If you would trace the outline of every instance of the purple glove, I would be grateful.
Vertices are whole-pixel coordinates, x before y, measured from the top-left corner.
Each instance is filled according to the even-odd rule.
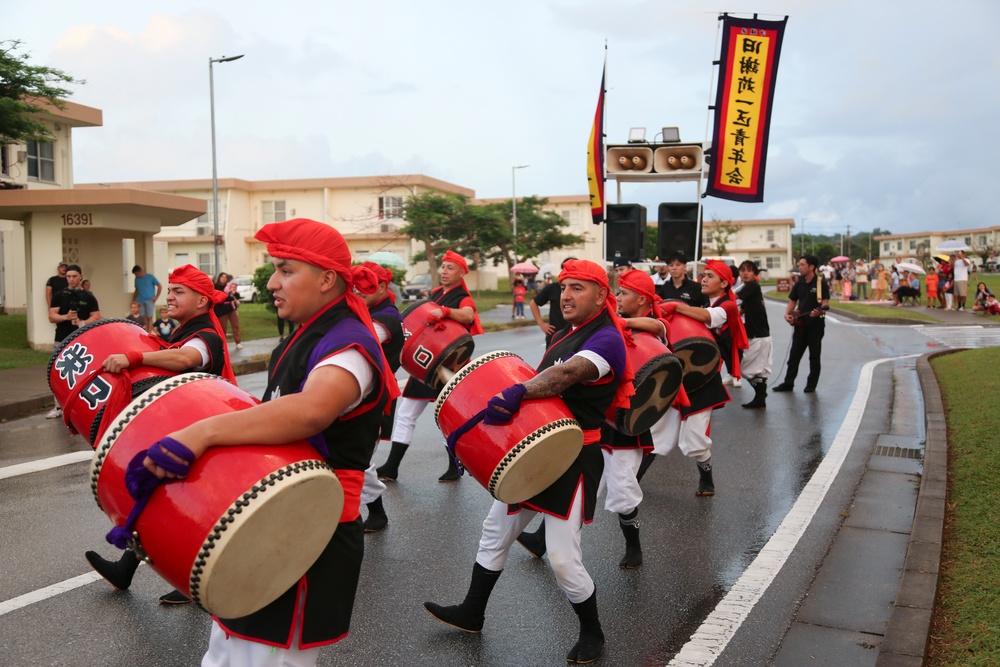
[[[515,384],[501,392],[501,396],[494,396],[488,403],[484,422],[488,425],[500,425],[509,423],[519,410],[527,388],[522,384]]]

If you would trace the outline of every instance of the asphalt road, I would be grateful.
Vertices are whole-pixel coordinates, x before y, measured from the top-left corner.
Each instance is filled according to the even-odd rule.
[[[626,572],[616,566],[625,548],[615,515],[602,510],[584,532],[584,561],[597,584],[599,607],[608,641],[603,665],[660,665],[672,660],[770,539],[825,456],[847,416],[865,362],[921,353],[945,344],[915,327],[860,325],[830,318],[824,343],[824,371],[817,394],[803,394],[805,363],[796,393],[769,395],[767,411],[743,411],[738,404],[751,398],[751,389],[734,390],[735,400],[713,419],[716,497],[696,498],[696,465],[676,452],[654,464],[643,483],[646,496],[641,511],[644,567]],[[117,551],[103,540],[111,524],[95,504],[87,476],[89,446],[58,422],[38,415],[0,425],[0,556],[0,663],[12,665],[197,665],[207,645],[209,617],[193,606],[161,607],[156,598],[171,588],[143,565],[128,593],[117,592],[93,575],[82,554],[92,548],[110,557]],[[447,463],[430,408],[419,421],[413,445],[384,497],[391,524],[385,532],[367,536],[364,569],[349,639],[323,651],[320,665],[560,665],[576,638],[577,620],[547,565],[516,546],[490,602],[482,635],[466,635],[432,620],[421,607],[422,601],[460,603],[467,587],[482,522],[492,498],[472,479],[441,485],[435,480]],[[892,394],[892,360],[875,368],[871,393],[852,446],[827,495],[777,577],[734,630],[732,639],[715,665],[765,665],[775,653],[853,495],[875,436],[886,429]],[[542,355],[542,335],[533,327],[479,336],[476,355],[501,348],[514,351],[534,365]],[[779,381],[790,332],[780,319],[781,306],[768,304],[775,342],[773,384]],[[78,462],[24,474],[14,466],[79,452]],[[263,383],[262,374],[240,377],[240,385],[259,396]],[[382,444],[375,461],[382,462],[389,446]]]

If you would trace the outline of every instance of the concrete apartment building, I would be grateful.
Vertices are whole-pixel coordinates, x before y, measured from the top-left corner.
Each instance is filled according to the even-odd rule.
[[[762,269],[766,269],[772,277],[786,275],[795,268],[795,258],[793,252],[792,233],[795,223],[790,217],[777,219],[751,220],[704,221],[702,233],[702,256],[726,255],[734,258],[736,266],[748,259],[755,261]],[[718,252],[720,244],[725,246],[725,253]]]
[[[989,227],[942,232],[938,231],[886,235],[876,236],[877,252],[883,259],[895,259],[923,261],[930,261],[930,257],[941,243],[952,239],[962,241],[972,249],[968,258],[978,266],[983,266],[983,254],[995,257],[1000,248],[1000,226]]]

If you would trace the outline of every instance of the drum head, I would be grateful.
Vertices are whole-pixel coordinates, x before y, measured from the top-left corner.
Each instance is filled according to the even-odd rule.
[[[504,457],[497,467],[491,479],[488,490],[499,501],[510,504],[518,503],[534,497],[549,487],[565,473],[576,459],[583,445],[583,434],[575,420],[561,419],[530,433]]]
[[[467,334],[461,336],[445,347],[435,362],[428,369],[426,384],[436,391],[440,391],[443,386],[453,377],[455,373],[468,363],[474,351],[475,343],[471,335]]]
[[[673,354],[664,354],[649,360],[637,373],[633,382],[636,393],[630,397],[630,409],[619,408],[616,412],[615,420],[617,429],[626,435],[637,436],[649,430],[672,405],[682,385],[683,369],[681,362]]]
[[[430,303],[430,299],[418,299],[410,305],[401,313],[401,317],[404,319],[415,310],[426,303]]]
[[[695,337],[678,341],[674,346],[674,354],[680,361],[683,367],[683,386],[688,391],[695,391],[701,388],[719,372],[719,364],[721,357],[718,346],[712,341],[706,338]]]
[[[232,513],[230,522],[217,524],[209,534],[192,568],[190,589],[193,599],[209,612],[223,618],[239,618],[259,610],[279,597],[295,584],[325,549],[338,525],[344,502],[342,486],[330,469],[320,461],[306,462],[277,471],[245,494],[238,512]]]

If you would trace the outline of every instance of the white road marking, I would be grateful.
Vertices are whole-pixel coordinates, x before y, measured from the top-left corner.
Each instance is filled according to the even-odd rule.
[[[35,591],[30,592],[12,599],[0,602],[0,617],[34,603],[43,601],[86,585],[102,578],[97,572],[89,572]]]
[[[868,402],[874,369],[878,364],[907,357],[899,357],[870,361],[862,368],[858,382],[858,388],[832,445],[821,463],[778,528],[758,555],[712,612],[668,665],[678,667],[710,667],[721,654],[782,568],[812,520],[838,473],[854,440]]]
[[[914,327],[918,332],[940,344],[956,348],[978,348],[1000,346],[1000,327],[985,327],[977,325],[969,326]]]
[[[93,457],[93,451],[82,451],[78,452],[73,452],[53,457],[0,468],[0,480],[50,469],[53,468],[91,460]]]

